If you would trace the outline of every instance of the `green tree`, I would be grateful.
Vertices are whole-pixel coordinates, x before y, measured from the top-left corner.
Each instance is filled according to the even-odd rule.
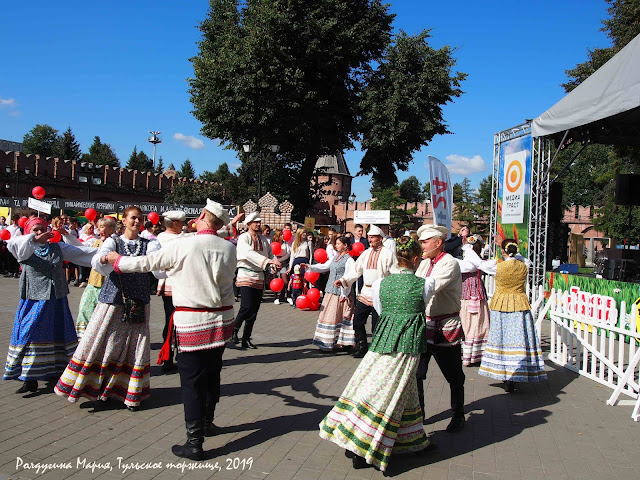
[[[430,182],[426,182],[423,187],[423,193],[426,200],[430,201],[431,199],[431,186]]]
[[[371,204],[373,210],[390,210],[390,227],[395,230],[412,228],[413,224],[410,216],[415,214],[417,210],[416,207],[406,210],[400,207],[406,204],[406,200],[400,196],[400,191],[397,184],[391,187],[373,192],[374,199]]]
[[[411,176],[406,179],[400,183],[399,188],[399,193],[401,197],[405,198],[408,203],[415,203],[424,202],[425,198],[425,194],[423,190],[422,186],[420,182],[416,176]]]
[[[179,172],[178,171],[178,176],[181,177],[185,177],[188,179],[193,179],[196,177],[194,168],[193,167],[189,159],[186,159],[184,163],[183,163]]]
[[[55,156],[61,159],[70,160],[80,160],[81,154],[79,143],[76,140],[70,126],[68,128],[59,139],[54,149],[54,156]]]
[[[209,182],[215,186],[214,190],[216,196],[226,203],[240,204],[247,200],[249,196],[246,185],[240,176],[230,171],[226,162],[221,164],[215,172],[205,171],[198,179]]]
[[[93,144],[90,146],[88,154],[83,154],[80,160],[99,165],[106,165],[120,167],[120,162],[110,145],[102,142],[99,136],[95,136]]]
[[[454,183],[454,185],[452,189],[453,191],[453,200],[454,204],[462,200],[463,188],[461,184],[459,183]]]
[[[137,146],[134,146],[134,148],[126,166],[127,169],[142,171],[153,171],[153,162],[143,151],[137,152]]]
[[[162,156],[160,156],[156,165],[156,167],[154,171],[154,173],[158,174],[162,174],[164,171],[163,159]]]
[[[477,214],[476,207],[476,196],[471,188],[471,184],[469,179],[465,177],[461,183],[456,185],[460,186],[456,201],[456,189],[454,185],[454,200],[455,206],[453,210],[453,219],[463,223],[469,225],[471,231],[475,231],[475,226]]]
[[[55,156],[56,147],[60,140],[57,130],[47,124],[38,124],[23,136],[23,144],[24,152],[28,154],[38,154],[45,157],[50,157]]]
[[[194,78],[189,79],[194,115],[203,124],[202,133],[209,138],[217,138],[239,152],[246,141],[251,141],[255,151],[267,151],[270,144],[277,143],[283,148],[277,158],[277,180],[272,187],[283,190],[296,206],[296,215],[301,216],[312,202],[314,192],[309,188],[317,158],[322,155],[353,148],[353,141],[362,139],[365,150],[375,148],[361,167],[364,173],[373,173],[387,181],[383,174],[394,169],[386,164],[395,142],[396,152],[392,165],[405,165],[408,160],[406,152],[414,150],[415,135],[405,134],[395,139],[378,134],[375,123],[390,120],[380,112],[370,112],[376,100],[376,88],[390,88],[396,75],[403,72],[397,60],[385,60],[385,52],[392,51],[392,15],[380,0],[327,0],[320,2],[300,0],[277,1],[249,0],[241,3],[236,0],[215,0],[210,3],[210,11],[200,26],[202,35],[197,56],[193,57]],[[424,134],[423,119],[433,124],[432,131],[438,131],[441,122],[437,108],[446,96],[441,95],[441,77],[450,78],[443,61],[430,58],[423,72],[431,71],[432,90],[424,96],[430,100],[428,110],[421,99],[402,111],[393,120],[394,131],[402,131],[395,124],[411,123],[417,110],[421,125],[415,128]],[[400,90],[409,91],[414,65],[407,65]],[[257,169],[251,168],[246,181],[251,189],[256,183]],[[255,156],[240,155],[243,162],[255,163]],[[265,191],[272,191],[270,180],[263,178]],[[403,46],[410,37],[400,35]],[[426,73],[415,81],[423,82]],[[370,80],[376,85],[367,89]],[[266,164],[276,157],[268,156]],[[274,172],[263,168],[263,173]]]

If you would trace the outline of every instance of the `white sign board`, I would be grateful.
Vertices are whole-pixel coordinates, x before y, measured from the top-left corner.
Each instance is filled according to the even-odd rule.
[[[354,224],[371,224],[390,225],[390,210],[355,210],[354,213]]]
[[[52,206],[48,203],[40,201],[36,199],[29,197],[28,200],[28,208],[50,215],[51,213]]]
[[[501,223],[506,224],[512,223],[517,224],[524,223],[525,195],[526,151],[522,150],[517,152],[505,155],[504,165],[505,170],[503,184],[502,212]]]

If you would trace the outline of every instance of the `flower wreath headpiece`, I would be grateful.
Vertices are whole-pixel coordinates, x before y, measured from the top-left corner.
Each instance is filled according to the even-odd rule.
[[[405,251],[409,249],[414,245],[414,240],[412,236],[410,239],[406,244],[402,245],[397,245],[397,250],[404,252]]]

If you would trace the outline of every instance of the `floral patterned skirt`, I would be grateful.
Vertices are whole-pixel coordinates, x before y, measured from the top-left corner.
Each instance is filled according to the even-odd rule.
[[[145,309],[145,321],[140,323],[126,323],[122,321],[124,306],[98,303],[80,343],[70,362],[55,387],[55,393],[73,402],[84,396],[92,400],[114,397],[128,406],[139,406],[141,402],[150,396],[150,353],[149,330],[149,304]]]
[[[490,330],[489,336],[478,374],[499,380],[519,382],[537,382],[548,379],[544,369],[544,362],[531,311],[501,312],[491,310]]]
[[[318,320],[313,340],[313,344],[319,347],[323,350],[331,350],[337,346],[355,346],[355,333],[353,327],[353,300],[350,296],[344,302],[340,302],[340,296],[328,293],[326,293],[322,303],[321,310]]]
[[[367,463],[377,466],[382,471],[386,470],[391,454],[398,454],[414,452],[424,449],[430,444],[423,429],[422,412],[418,398],[416,372],[420,357],[402,353],[380,354],[370,351],[365,356],[336,404],[320,424],[320,437],[329,441],[366,459]]]

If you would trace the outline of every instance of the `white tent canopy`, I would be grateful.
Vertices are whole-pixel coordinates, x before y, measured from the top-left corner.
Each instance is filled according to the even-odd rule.
[[[610,60],[561,100],[533,121],[532,126],[532,137],[541,137],[561,134],[572,129],[571,136],[577,135],[583,139],[594,143],[623,144],[631,145],[640,144],[640,35],[638,35]]]

